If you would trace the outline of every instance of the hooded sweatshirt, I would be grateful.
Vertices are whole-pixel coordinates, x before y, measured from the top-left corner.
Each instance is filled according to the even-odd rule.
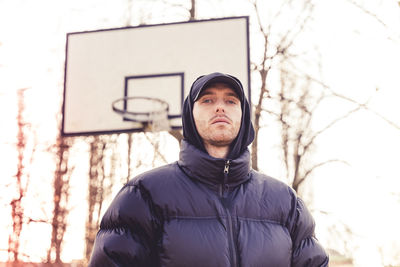
[[[184,140],[182,141],[179,161],[155,169],[135,177],[121,189],[103,216],[95,242],[89,266],[182,266],[201,267],[208,266],[229,267],[250,267],[254,266],[269,267],[306,267],[328,266],[328,256],[314,236],[314,221],[304,204],[292,189],[282,182],[252,170],[250,166],[250,154],[247,147],[254,138],[254,132],[250,120],[249,106],[239,81],[233,76],[217,73],[200,77],[195,81],[183,107],[183,124]],[[192,108],[201,91],[211,82],[220,81],[222,76],[223,81],[231,85],[233,89],[240,93],[242,109],[242,123],[238,136],[232,143],[228,159],[212,158],[206,151],[193,121]]]

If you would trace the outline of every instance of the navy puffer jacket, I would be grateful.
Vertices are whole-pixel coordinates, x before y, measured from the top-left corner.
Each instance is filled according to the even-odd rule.
[[[227,159],[218,159],[210,156],[195,140],[187,138],[182,142],[179,161],[153,170],[138,176],[122,188],[104,215],[95,243],[89,266],[169,266],[202,267],[206,266],[277,267],[305,267],[328,266],[328,258],[324,250],[314,237],[314,221],[303,203],[289,186],[279,181],[252,170],[250,166],[250,154],[246,147],[252,139],[252,128],[251,123],[241,128],[238,139],[232,146],[231,151],[237,151]],[[184,124],[191,123],[191,108],[184,117]],[[192,104],[196,94],[191,94],[184,105]],[[192,90],[200,91],[205,83],[200,78],[201,84],[200,88],[193,86]],[[191,126],[184,129],[187,135],[196,128]]]

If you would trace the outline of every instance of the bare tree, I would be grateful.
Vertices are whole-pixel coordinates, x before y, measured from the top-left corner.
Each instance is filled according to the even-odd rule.
[[[102,136],[92,136],[87,138],[90,140],[89,147],[90,145],[89,158],[89,177],[88,200],[88,213],[86,223],[86,234],[85,238],[86,242],[85,255],[87,262],[90,258],[96,234],[100,224],[101,214],[104,199],[111,193],[111,188],[113,183],[114,169],[111,169],[107,175],[105,168],[105,160],[106,162],[105,153],[109,146],[115,144],[116,142],[115,136],[109,136],[106,135]]]
[[[98,227],[98,219],[96,219],[96,211],[101,203],[99,203],[99,198],[101,198],[102,193],[102,189],[101,182],[104,178],[104,173],[103,152],[106,146],[104,139],[102,140],[100,136],[88,137],[92,140],[90,142],[89,161],[89,172],[88,205],[88,215],[86,225],[86,234],[85,238],[86,240],[85,257],[88,262],[91,254],[92,248],[97,231]]]
[[[29,185],[30,175],[25,172],[27,165],[32,163],[37,144],[35,140],[31,152],[27,147],[29,140],[33,133],[29,130],[31,125],[25,121],[25,91],[29,88],[27,88],[17,90],[18,102],[17,124],[18,128],[17,137],[17,143],[16,145],[18,153],[17,164],[17,172],[15,176],[15,187],[14,196],[10,203],[12,223],[12,231],[9,235],[8,240],[8,261],[18,263],[20,260],[21,251],[20,250],[20,241],[21,233],[25,224],[31,221],[25,214],[25,209],[23,203],[28,191]],[[29,151],[31,155],[28,155]]]
[[[197,19],[196,18],[196,14],[197,16],[196,9],[196,0],[188,0],[186,1],[190,2],[190,8],[186,7],[186,5],[182,4],[177,4],[170,0],[163,0],[162,2],[166,5],[170,7],[173,7],[185,10],[185,13],[187,13],[189,21]]]
[[[339,159],[330,159],[314,163],[313,160],[309,160],[312,154],[315,141],[319,136],[342,120],[347,118],[353,113],[360,110],[360,106],[356,106],[331,120],[318,130],[311,126],[317,110],[323,100],[330,97],[336,97],[319,88],[315,88],[312,81],[306,78],[294,77],[294,73],[289,73],[286,69],[281,69],[281,82],[278,102],[279,106],[278,112],[274,112],[269,109],[263,109],[268,113],[274,115],[281,129],[281,146],[286,173],[290,183],[297,192],[300,186],[311,174],[316,169],[327,164],[334,162],[348,163]]]
[[[56,151],[55,153],[57,162],[56,170],[54,174],[53,189],[53,209],[51,225],[52,228],[51,241],[50,247],[47,254],[47,262],[50,263],[61,264],[61,260],[62,244],[68,223],[67,221],[69,210],[68,206],[70,193],[70,180],[72,169],[69,165],[69,153],[73,140],[71,137],[64,137],[59,134],[55,145]]]
[[[293,1],[285,1],[277,12],[273,15],[271,21],[266,26],[261,15],[258,0],[252,1],[257,19],[259,33],[264,43],[262,54],[262,58],[260,63],[252,63],[252,69],[256,74],[257,72],[261,83],[260,89],[254,109],[254,116],[255,138],[252,144],[252,165],[254,169],[258,170],[258,143],[259,133],[261,126],[261,118],[263,111],[264,100],[272,98],[271,91],[269,87],[268,79],[272,70],[278,62],[291,56],[289,51],[293,45],[296,38],[302,31],[305,25],[311,17],[314,6],[311,1],[307,0],[302,2],[303,3],[302,8],[295,21],[293,27],[288,27],[288,29],[283,35],[278,37],[280,41],[276,42],[270,41],[273,39],[272,32],[275,22],[284,12],[285,8],[289,8]]]
[[[377,14],[377,10],[371,10],[363,5],[366,4],[362,1],[360,2],[356,0],[348,0],[346,1],[355,7],[367,16],[371,18],[377,22],[378,24],[382,26],[385,31],[388,31],[387,35],[387,39],[397,43],[400,43],[400,33],[398,28],[394,29],[388,25],[383,17],[381,17]],[[397,6],[400,7],[400,1],[398,1],[394,0],[393,4],[397,2]]]
[[[261,83],[260,90],[255,107],[254,125],[256,134],[252,147],[252,164],[254,169],[258,169],[258,141],[260,129],[264,126],[262,122],[263,116],[271,116],[278,127],[280,132],[280,149],[288,183],[297,191],[314,170],[320,167],[333,162],[345,162],[339,159],[330,159],[315,163],[311,158],[316,139],[337,123],[360,109],[360,105],[356,105],[354,109],[349,110],[333,119],[320,129],[315,129],[312,124],[316,111],[324,99],[337,96],[306,74],[298,71],[295,66],[298,59],[301,55],[293,52],[296,39],[304,30],[307,24],[311,21],[314,8],[313,2],[307,0],[296,4],[300,6],[299,13],[295,19],[293,27],[288,27],[287,31],[277,37],[272,34],[275,20],[285,12],[285,8],[290,8],[294,1],[285,1],[266,27],[262,19],[257,1],[253,2],[254,9],[257,17],[259,31],[264,40],[263,57],[259,64],[253,63],[253,72],[258,73]],[[279,76],[279,82],[271,83],[271,70],[275,72],[274,79]],[[319,61],[313,63],[319,66]],[[279,40],[274,42],[270,41],[272,39]]]
[[[127,157],[127,169],[126,184],[131,178],[131,158],[133,142],[133,133],[127,133],[128,138],[127,139],[128,152]]]
[[[273,34],[273,23],[276,17],[284,12],[284,6],[294,1],[284,1],[283,6],[270,20],[270,24],[266,25],[259,7],[258,2],[253,2],[258,20],[258,31],[264,42],[262,61],[252,64],[253,73],[260,79],[260,92],[255,103],[255,126],[257,135],[252,150],[253,167],[258,169],[258,134],[267,119],[273,122],[272,126],[278,126],[280,139],[279,148],[282,158],[282,166],[285,170],[288,182],[296,191],[300,190],[316,169],[334,162],[347,163],[340,159],[315,159],[314,155],[317,139],[343,120],[362,109],[369,111],[396,129],[400,129],[399,125],[370,108],[369,102],[373,95],[366,101],[361,103],[349,97],[335,92],[334,88],[323,82],[322,75],[307,73],[298,62],[302,56],[296,48],[296,38],[301,35],[308,22],[312,22],[313,2],[301,1],[305,3],[302,10],[303,15],[298,17],[296,25],[282,34],[279,38]],[[331,239],[342,243],[343,249],[351,255],[354,235],[351,228],[345,223],[333,218],[331,214],[317,211],[331,218],[334,222],[329,230],[331,234]],[[331,120],[326,120],[324,125],[313,124],[319,108],[330,98],[336,99],[346,105],[347,109],[342,108],[341,113],[336,113]],[[372,16],[378,23],[386,27],[385,21],[352,0],[348,0],[368,16]],[[313,63],[319,71],[321,62],[318,57],[313,57],[317,59]],[[387,38],[393,42],[399,40],[396,35],[392,35]]]
[[[163,164],[166,164],[167,162],[167,161],[164,155],[161,153],[160,148],[160,133],[155,133],[151,134],[147,133],[144,133],[145,136],[148,142],[152,145],[153,149],[153,156],[152,165],[153,167],[157,166],[156,160],[159,159],[160,159]]]
[[[195,20],[196,18],[196,0],[191,0],[191,6],[189,10],[190,18],[189,20]]]

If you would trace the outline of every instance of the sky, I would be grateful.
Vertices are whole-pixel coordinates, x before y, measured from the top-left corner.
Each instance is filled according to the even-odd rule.
[[[70,32],[124,26],[122,17],[127,16],[126,1],[48,1],[0,0],[0,120],[1,124],[0,147],[1,176],[5,178],[0,181],[0,213],[8,217],[9,211],[7,204],[11,196],[12,178],[16,170],[15,134],[17,129],[15,122],[17,89],[26,88],[27,112],[35,130],[39,147],[34,161],[28,171],[31,177],[35,177],[28,205],[32,217],[48,218],[49,200],[42,192],[51,192],[52,158],[46,150],[57,134],[56,113],[60,106],[63,83],[65,48],[65,33]],[[400,130],[392,126],[370,111],[362,110],[337,124],[318,139],[314,155],[315,160],[340,158],[347,162],[327,165],[315,172],[307,190],[312,200],[310,206],[317,223],[317,235],[324,245],[345,253],[346,247],[338,239],[332,238],[332,229],[336,229],[346,240],[347,251],[352,251],[356,266],[380,266],[391,263],[400,264],[400,229],[400,182],[398,170],[398,152],[400,148]],[[395,1],[369,1],[355,2],[377,14],[378,18],[346,0],[330,1],[319,1],[314,14],[314,21],[299,42],[306,46],[311,43],[318,44],[322,60],[323,81],[338,93],[364,103],[369,99],[370,108],[400,126],[400,106],[397,102],[400,97],[400,75],[400,8]],[[86,206],[85,184],[81,177],[87,171],[86,144],[81,141],[73,147],[75,169],[71,182],[74,193],[71,198],[71,224],[66,236],[63,258],[67,261],[82,258],[85,245],[75,238],[84,236],[84,220],[80,219]],[[204,1],[199,1],[198,11],[201,18],[241,15],[252,15],[250,6],[243,1]],[[283,175],[276,146],[277,138],[275,129],[262,129],[261,145],[266,152],[260,154],[262,171],[280,179]],[[146,19],[152,23],[184,20],[186,15],[180,8],[171,8],[165,13],[165,4],[154,6],[154,1],[138,1],[144,15],[138,16],[132,13],[131,23],[135,25]],[[50,232],[50,226],[42,224],[31,224],[24,234],[23,250],[34,260],[39,260],[48,244],[34,242]],[[352,108],[351,103],[337,99],[328,99],[316,115],[314,126],[317,131],[338,114]],[[6,228],[10,222],[3,219],[0,224],[0,260],[6,256],[7,240]],[[167,156],[169,162],[176,160],[178,145],[164,135],[160,135],[166,151],[171,151]],[[251,37],[252,57],[258,55],[258,38]],[[345,226],[351,227],[352,235],[343,234]],[[142,166],[137,173],[151,166]],[[268,8],[264,7],[265,14],[271,13]],[[149,149],[144,145],[143,150]]]

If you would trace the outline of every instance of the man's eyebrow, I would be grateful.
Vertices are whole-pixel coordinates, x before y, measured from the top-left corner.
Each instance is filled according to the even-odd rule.
[[[201,92],[198,98],[200,98],[204,96],[205,95],[215,95],[216,93],[211,91],[205,90]]]
[[[211,95],[215,95],[216,93],[212,91],[205,90],[201,92],[198,98],[199,99],[204,96]],[[234,97],[238,99],[239,100],[240,100],[239,96],[234,92],[228,92],[226,95],[230,97]]]
[[[226,95],[235,97],[239,99],[239,97],[236,93],[232,92],[230,92]]]

